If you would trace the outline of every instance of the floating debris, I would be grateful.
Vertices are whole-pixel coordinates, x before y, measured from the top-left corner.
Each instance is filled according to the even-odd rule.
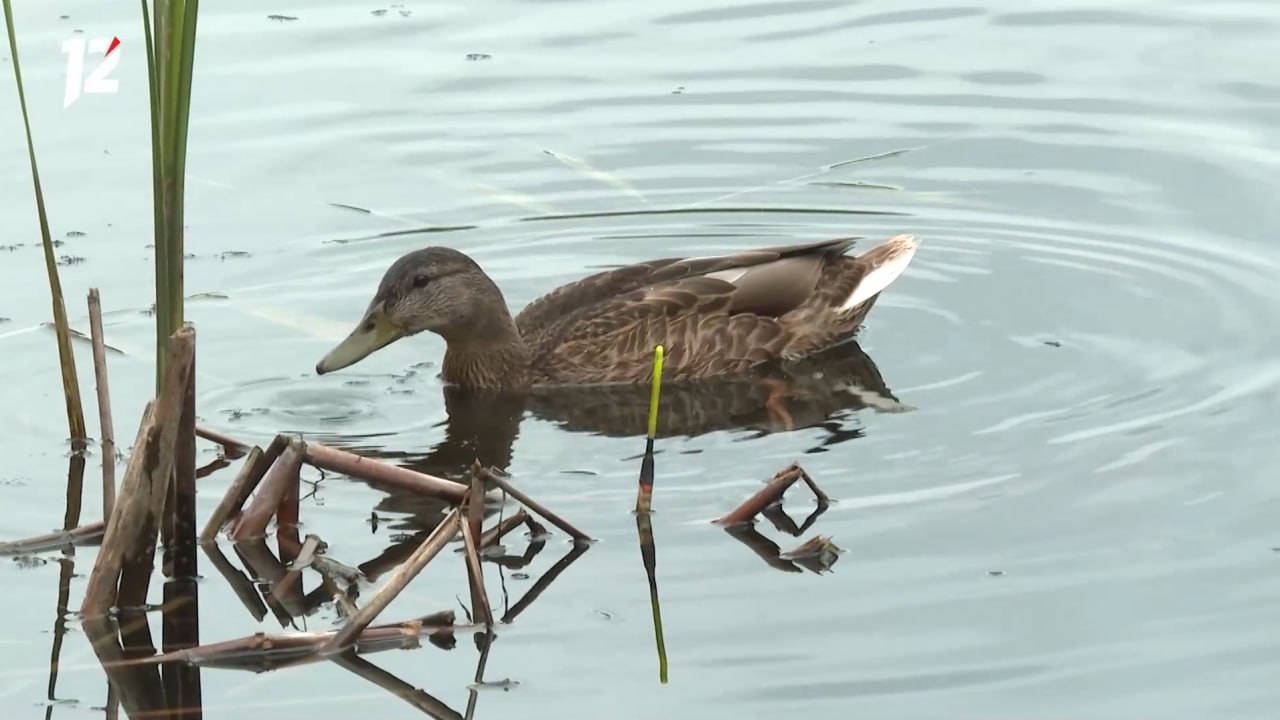
[[[1044,345],[1052,347],[1059,348],[1062,346],[1061,342],[1056,340],[1046,340],[1042,341]]]
[[[219,254],[219,258],[223,260],[231,258],[246,258],[251,256],[251,253],[247,251],[235,250],[230,250],[228,251],[224,251]]]
[[[295,21],[299,18],[295,16],[290,16],[278,14],[272,14],[267,16],[268,19],[273,21],[282,22]]]
[[[484,681],[470,684],[466,687],[470,690],[499,689],[508,692],[521,684],[517,681],[509,679],[504,679],[499,681]]]
[[[489,54],[481,53],[469,53],[465,56],[467,61],[483,61],[491,59],[493,57]]]
[[[842,551],[831,541],[830,537],[816,536],[789,552],[781,553],[779,557],[785,560],[789,560],[817,574],[828,572],[838,559]]]
[[[65,233],[65,237],[72,238],[81,238],[86,236],[85,232],[73,230]]]

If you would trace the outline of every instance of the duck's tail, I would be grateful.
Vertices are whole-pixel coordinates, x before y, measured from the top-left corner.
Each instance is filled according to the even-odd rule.
[[[914,256],[918,243],[914,235],[902,234],[894,237],[858,256],[855,261],[865,269],[862,278],[839,307],[840,312],[851,310],[876,296],[903,274]]]

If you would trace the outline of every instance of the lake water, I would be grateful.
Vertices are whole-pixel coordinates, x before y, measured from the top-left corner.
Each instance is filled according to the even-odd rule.
[[[197,328],[200,422],[259,444],[286,430],[459,477],[474,453],[452,442],[437,370],[443,343],[427,334],[392,346],[349,370],[317,378],[313,365],[358,318],[387,264],[408,250],[439,243],[467,251],[496,279],[514,308],[599,266],[857,234],[861,247],[905,231],[922,240],[914,263],[871,312],[860,341],[887,388],[910,412],[847,410],[790,433],[748,426],[660,440],[654,528],[670,682],[659,683],[648,589],[631,511],[643,441],[529,415],[512,434],[478,432],[521,487],[598,538],[512,625],[499,627],[485,679],[520,684],[479,693],[475,717],[938,718],[1268,718],[1280,704],[1280,535],[1275,477],[1280,403],[1280,79],[1280,5],[1167,0],[986,2],[661,2],[291,3],[202,3],[188,166],[186,312]],[[43,180],[72,321],[87,332],[83,296],[97,286],[104,297],[116,431],[126,446],[152,388],[150,149],[141,23],[136,3],[16,0],[16,25]],[[0,448],[0,540],[61,528],[67,459],[66,430],[30,181],[12,81],[0,80]],[[1,564],[0,701],[5,719],[103,717],[107,680],[73,618],[53,691],[47,685],[62,563],[75,562],[69,606],[78,608],[94,549]],[[413,716],[401,700],[330,663],[263,674],[203,670],[204,718]],[[784,551],[819,533],[845,550],[830,574],[780,572],[708,520],[726,512],[795,460],[838,502],[799,538],[756,525]],[[302,503],[304,531],[322,534],[332,556],[354,565],[378,554],[432,515],[405,499],[330,475]],[[453,649],[372,654],[370,660],[462,712],[478,656],[468,635]],[[86,94],[64,109],[65,38],[120,37],[117,94]],[[258,624],[202,555],[201,636],[205,642],[282,629],[272,616]],[[385,613],[388,621],[455,607],[467,592],[461,559],[446,552]],[[513,603],[570,548],[559,533],[519,576],[486,565],[494,604]],[[202,521],[235,475],[234,466],[201,481]],[[99,453],[89,458],[84,520],[97,519]],[[76,343],[82,391],[94,391],[88,344]],[[329,605],[298,625],[324,631],[338,622]],[[814,504],[798,486],[785,506],[799,520]],[[13,77],[6,46],[0,77]]]

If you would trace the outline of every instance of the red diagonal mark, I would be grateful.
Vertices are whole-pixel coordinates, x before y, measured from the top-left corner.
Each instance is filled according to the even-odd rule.
[[[104,57],[109,55],[120,45],[120,41],[118,37],[113,37],[113,39],[106,51]]]

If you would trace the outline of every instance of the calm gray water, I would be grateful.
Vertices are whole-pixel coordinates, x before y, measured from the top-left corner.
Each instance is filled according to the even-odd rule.
[[[747,428],[660,441],[655,529],[670,682],[659,684],[648,593],[630,511],[642,442],[525,418],[506,464],[521,486],[599,538],[495,643],[486,678],[519,681],[510,692],[482,691],[475,717],[704,717],[1265,718],[1280,705],[1280,552],[1275,479],[1280,401],[1280,210],[1279,10],[1274,2],[1009,0],[963,5],[914,1],[660,2],[293,3],[224,0],[202,4],[188,179],[188,316],[198,327],[201,422],[260,443],[280,430],[411,459],[440,473],[457,474],[466,461],[446,444],[447,418],[435,369],[443,344],[427,335],[391,347],[347,372],[316,378],[312,366],[359,315],[385,267],[404,251],[439,242],[467,251],[493,275],[514,307],[599,266],[678,254],[703,255],[757,244],[913,232],[923,241],[913,265],[871,312],[861,343],[892,393],[913,412],[838,412],[822,426],[775,434]],[[151,387],[150,161],[140,21],[135,3],[17,0],[15,10],[43,177],[73,321],[86,330],[83,294],[96,285],[105,297],[117,433],[127,443]],[[7,51],[0,56],[0,508],[0,539],[23,537],[61,527],[66,467],[65,426],[30,184]],[[60,568],[56,552],[43,564],[1,562],[0,701],[4,717],[102,717],[107,681],[74,621],[52,699],[46,685]],[[839,501],[811,528],[847,550],[829,574],[781,573],[709,523],[796,459]],[[258,675],[205,670],[205,718],[416,716],[403,702],[331,664]],[[323,534],[335,558],[361,563],[415,527],[411,509],[362,484],[329,477],[303,505],[304,530]],[[462,711],[477,656],[468,636],[455,649],[384,653],[369,659]],[[77,32],[121,39],[118,94],[84,96],[64,110],[62,41]],[[281,629],[272,618],[256,624],[202,557],[202,637],[206,642]],[[388,621],[455,606],[466,590],[461,560],[446,553],[387,612]],[[521,578],[504,577],[511,603],[569,548],[558,534]],[[212,510],[235,470],[202,481],[200,517]],[[77,608],[94,550],[77,550],[70,605]],[[82,388],[93,393],[88,345],[77,344]],[[800,542],[763,522],[757,528],[786,550]],[[813,505],[800,488],[787,496],[797,518]],[[328,606],[305,625],[328,630],[336,621]],[[365,518],[375,509],[393,524],[371,532]],[[95,519],[99,495],[89,487],[84,518]]]

